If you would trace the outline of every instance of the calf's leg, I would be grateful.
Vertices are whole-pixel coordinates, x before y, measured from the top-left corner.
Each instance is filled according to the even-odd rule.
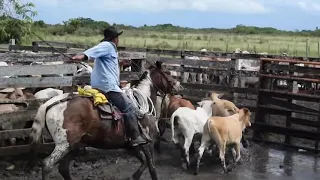
[[[185,161],[187,169],[190,167],[189,153],[189,149],[193,139],[193,135],[188,135],[190,136],[185,136],[185,140],[183,148],[184,149],[184,153]]]
[[[210,144],[210,138],[208,134],[203,133],[201,140],[201,144],[198,150],[196,165],[196,168],[194,174],[197,175],[199,171],[200,161],[203,155],[204,151]]]
[[[221,163],[221,165],[224,171],[224,173],[227,173],[227,169],[225,161],[225,157],[226,143],[222,142],[219,142],[218,144],[219,152],[219,156]]]

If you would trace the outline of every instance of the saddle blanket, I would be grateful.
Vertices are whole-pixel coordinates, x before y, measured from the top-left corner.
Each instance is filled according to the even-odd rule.
[[[105,95],[100,92],[96,89],[94,89],[89,86],[85,86],[84,88],[78,87],[78,90],[77,90],[80,96],[89,96],[93,98],[94,104],[95,106],[108,103],[109,102]]]

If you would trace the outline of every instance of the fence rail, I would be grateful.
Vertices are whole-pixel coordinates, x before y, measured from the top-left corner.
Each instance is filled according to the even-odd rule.
[[[138,53],[138,52],[157,55],[163,55],[177,57],[191,56],[206,57],[224,58],[239,59],[258,59],[262,58],[281,59],[286,59],[290,60],[291,59],[307,61],[320,61],[320,57],[316,57],[294,56],[274,55],[256,54],[243,54],[239,53],[219,52],[204,52],[194,51],[178,50],[158,49],[142,48],[122,47],[118,47],[118,51],[133,52]],[[7,50],[12,51],[23,50],[37,52],[57,52],[54,48],[47,46],[46,42],[40,41],[33,41],[31,46],[7,45]],[[63,53],[68,53],[75,51],[70,49],[75,48],[80,50],[84,50],[90,48],[88,45],[65,42],[46,41],[51,45]],[[2,44],[2,49],[4,47]]]

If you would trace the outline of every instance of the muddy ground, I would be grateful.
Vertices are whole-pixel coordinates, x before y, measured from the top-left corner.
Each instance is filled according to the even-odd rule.
[[[197,179],[206,180],[212,179],[239,180],[256,180],[273,179],[287,180],[297,179],[320,180],[320,157],[313,154],[297,152],[297,150],[285,150],[261,144],[256,144],[251,141],[251,146],[247,149],[242,149],[242,164],[236,167],[236,169],[229,174],[223,174],[218,158],[208,155],[204,156],[200,170],[199,175],[193,175],[193,166],[190,171],[186,171],[180,164],[181,164],[179,151],[174,147],[172,143],[168,143],[162,142],[162,148],[163,152],[160,154],[156,154],[156,159],[155,161],[159,180],[193,180]],[[92,149],[88,149],[86,154],[80,155],[70,164],[71,174],[75,180],[109,180],[124,179],[131,176],[138,167],[139,163],[135,158],[130,156],[124,151],[107,151]],[[41,179],[41,170],[39,166],[36,166],[31,173],[26,173],[22,171],[23,166],[25,162],[22,157],[17,158],[11,161],[9,159],[0,161],[0,179],[9,180],[36,180]],[[51,174],[51,179],[58,180],[63,180],[56,168]],[[15,170],[6,171],[5,169],[10,162],[15,165]],[[151,179],[147,169],[141,179],[146,180]],[[170,138],[169,133],[166,133],[166,139]]]

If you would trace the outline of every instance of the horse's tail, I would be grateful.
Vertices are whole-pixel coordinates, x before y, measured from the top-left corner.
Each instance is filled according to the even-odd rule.
[[[38,110],[32,126],[30,135],[29,136],[31,141],[31,145],[29,151],[30,155],[28,160],[26,164],[26,167],[27,169],[33,167],[34,160],[36,156],[38,147],[40,143],[40,138],[42,134],[42,130],[45,124],[46,115],[47,107],[48,107],[47,103],[45,103],[40,106]]]
[[[36,115],[32,126],[31,131],[30,137],[32,141],[32,144],[39,144],[41,135],[42,135],[42,131],[44,127],[46,118],[46,113],[48,105],[45,103],[46,104],[42,104],[39,108]]]

